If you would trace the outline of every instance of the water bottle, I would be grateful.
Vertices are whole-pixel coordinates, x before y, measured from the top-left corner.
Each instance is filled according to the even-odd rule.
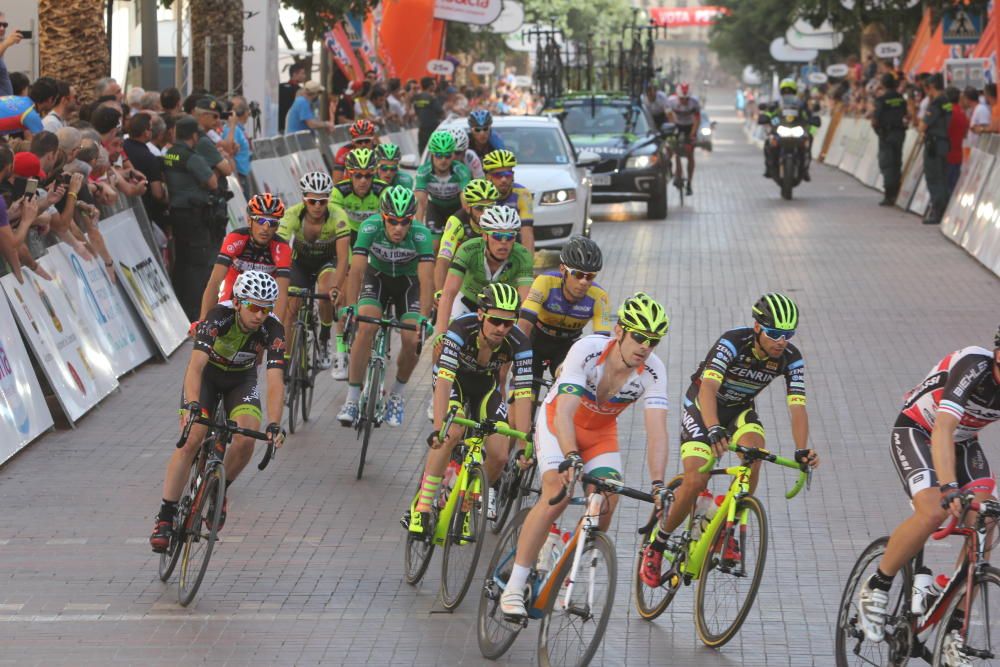
[[[691,538],[694,542],[699,539],[704,526],[707,522],[705,520],[706,514],[709,510],[712,504],[713,494],[709,491],[704,489],[698,496],[696,500],[694,512],[694,518],[692,524]]]
[[[550,571],[552,566],[555,561],[555,553],[561,540],[561,533],[555,523],[553,523],[545,542],[539,552],[536,564],[536,570],[538,571],[540,578],[544,578],[546,574]]]
[[[918,615],[923,614],[929,606],[928,601],[929,596],[933,595],[934,579],[931,570],[925,566],[921,566],[914,575],[913,582],[911,604],[911,613]]]
[[[439,509],[443,509],[447,503],[448,498],[457,478],[460,466],[456,461],[450,461],[442,479],[440,492],[438,495],[438,505]]]
[[[725,495],[719,495],[715,496],[714,500],[706,512],[705,518],[706,520],[706,524],[712,520],[719,509],[725,500]]]

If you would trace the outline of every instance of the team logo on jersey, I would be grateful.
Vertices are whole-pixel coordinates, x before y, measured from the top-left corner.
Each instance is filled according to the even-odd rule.
[[[773,371],[778,369],[778,365],[777,362],[769,361],[766,364],[766,368],[769,370]]]
[[[286,347],[285,341],[283,337],[278,337],[273,340],[270,346],[271,349],[277,352],[284,351]]]
[[[582,395],[584,392],[583,388],[578,385],[572,384],[560,384],[559,394]]]

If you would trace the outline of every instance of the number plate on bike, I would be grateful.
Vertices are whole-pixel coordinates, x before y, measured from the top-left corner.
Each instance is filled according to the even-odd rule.
[[[611,186],[611,174],[592,174],[592,182],[594,186],[602,187],[603,186]]]

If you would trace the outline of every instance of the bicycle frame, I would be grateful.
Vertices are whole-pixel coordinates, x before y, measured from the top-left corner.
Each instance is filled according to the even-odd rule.
[[[560,570],[567,558],[572,554],[572,563],[559,610],[566,610],[569,606],[573,590],[576,584],[587,536],[597,530],[604,502],[604,495],[599,492],[592,492],[585,498],[572,498],[568,504],[578,506],[586,505],[587,509],[558,560],[547,575],[529,611],[531,617],[539,618],[543,616],[550,595],[555,594],[553,588],[555,579],[553,575]],[[594,589],[594,579],[590,578],[588,583],[587,600],[588,607],[593,607]],[[580,539],[581,534],[585,535],[584,539]]]
[[[680,567],[681,573],[694,579],[699,579],[706,554],[711,548],[724,521],[726,531],[731,530],[737,519],[736,515],[737,501],[750,494],[751,467],[747,465],[739,465],[724,469],[724,473],[734,478],[725,496],[722,504],[718,509],[709,524],[703,530],[699,539],[690,543],[688,547],[688,556]],[[748,510],[743,509],[739,517],[740,530],[745,530]]]
[[[362,422],[363,418],[366,413],[367,389],[371,381],[376,363],[381,362],[384,370],[389,359],[390,337],[385,327],[380,326],[376,332],[373,340],[371,354],[366,370],[366,374],[359,405],[359,427]],[[380,385],[374,413],[376,424],[380,424],[384,416],[384,391]],[[384,373],[381,382],[384,386]]]
[[[458,475],[454,486],[450,491],[444,508],[440,511],[433,538],[433,544],[443,546],[448,538],[448,533],[451,519],[459,502],[463,502],[463,511],[470,511],[469,503],[471,499],[470,494],[481,494],[486,490],[475,488],[470,488],[468,470],[474,464],[483,465],[483,438],[479,437],[465,439],[464,445],[467,449]]]

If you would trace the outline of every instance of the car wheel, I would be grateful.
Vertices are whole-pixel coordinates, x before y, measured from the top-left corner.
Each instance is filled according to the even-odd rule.
[[[667,219],[668,214],[668,210],[666,186],[665,180],[657,180],[655,191],[647,203],[647,218],[655,220]]]

